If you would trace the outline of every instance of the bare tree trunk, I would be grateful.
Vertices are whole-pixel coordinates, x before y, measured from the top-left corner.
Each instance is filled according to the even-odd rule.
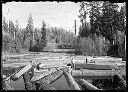
[[[126,54],[126,34],[125,36],[125,56]]]
[[[15,31],[14,34],[14,40],[16,36],[15,37],[16,33]]]
[[[34,42],[34,30],[33,33],[33,47],[35,43]]]

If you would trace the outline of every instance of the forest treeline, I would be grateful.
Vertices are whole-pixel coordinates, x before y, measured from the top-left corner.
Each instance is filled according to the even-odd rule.
[[[38,52],[45,50],[44,49],[48,50],[57,48],[57,45],[61,46],[58,48],[63,48],[64,44],[69,45],[71,47],[73,43],[74,35],[74,33],[65,30],[65,29],[57,27],[47,27],[46,23],[43,19],[42,22],[42,26],[39,30],[39,28],[34,28],[33,19],[32,20],[32,16],[30,13],[28,20],[26,27],[27,28],[21,28],[18,22],[18,20],[17,19],[15,24],[10,20],[8,21],[7,22],[5,17],[2,17],[2,51],[5,52],[13,53],[15,52],[19,53],[27,51],[31,51]],[[50,44],[51,42],[51,46],[47,46]],[[56,46],[56,47],[54,46],[55,44]],[[54,47],[56,48],[53,48]]]
[[[28,20],[26,27],[27,28],[21,28],[17,19],[15,23],[13,23],[10,19],[8,22],[4,16],[2,16],[2,51],[12,53],[16,52],[20,53],[26,51],[38,51],[36,52],[43,51],[50,51],[51,49],[60,48],[58,49],[65,48],[72,48],[76,50],[76,54],[90,55],[97,56],[112,55],[110,56],[126,57],[126,38],[126,4],[122,5],[120,10],[118,10],[119,7],[117,3],[94,1],[92,2],[81,2],[80,5],[79,16],[81,24],[79,28],[79,32],[78,36],[75,36],[75,34],[62,28],[56,27],[48,27],[45,21],[43,19],[42,22],[42,27],[40,28],[35,28],[33,22],[32,16],[30,13]],[[86,22],[86,15],[89,15],[90,19],[90,22]]]

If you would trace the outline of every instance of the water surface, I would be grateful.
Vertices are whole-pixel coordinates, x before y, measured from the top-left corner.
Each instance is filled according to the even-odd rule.
[[[24,79],[23,81],[23,76],[22,76],[17,80],[15,81],[11,80],[10,85],[13,86],[14,89],[17,90],[25,90]]]
[[[56,88],[58,90],[70,90],[70,88],[68,84],[64,75],[62,75],[59,79],[52,83],[52,86]]]

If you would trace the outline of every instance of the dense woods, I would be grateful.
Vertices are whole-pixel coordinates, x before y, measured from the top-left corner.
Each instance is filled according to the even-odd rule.
[[[81,25],[79,29],[79,38],[77,39],[81,40],[79,42],[80,53],[82,53],[86,55],[106,55],[117,56],[121,57],[125,56],[125,45],[126,27],[126,15],[125,4],[122,6],[120,10],[118,10],[119,7],[117,3],[105,2],[98,2],[95,1],[91,2],[81,2],[80,7],[81,7],[79,11],[80,13],[79,17],[81,21]],[[86,15],[89,14],[90,19],[90,23],[87,23],[86,20]]]
[[[71,48],[76,50],[76,54],[91,55],[99,56],[108,55],[112,56],[125,57],[126,53],[125,54],[126,42],[126,6],[124,2],[124,5],[120,7],[122,9],[118,10],[119,7],[117,3],[105,2],[96,2],[92,1],[94,2],[81,2],[80,4],[79,17],[81,24],[79,28],[79,35],[77,36],[72,32],[66,30],[62,28],[56,27],[48,27],[46,22],[42,18],[41,28],[35,28],[33,22],[32,16],[30,13],[28,20],[26,27],[27,28],[21,28],[17,19],[15,23],[10,20],[8,22],[4,16],[2,16],[2,51],[5,52],[13,53],[15,52],[20,53],[26,51],[32,51],[36,52],[43,51],[50,51],[53,49],[60,48],[58,49],[67,48]],[[86,22],[87,15],[89,15],[90,21],[91,22]]]

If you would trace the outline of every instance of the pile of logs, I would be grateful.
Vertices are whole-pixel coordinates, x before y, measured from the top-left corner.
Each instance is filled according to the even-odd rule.
[[[51,69],[49,66],[49,70],[50,71],[41,74],[37,76],[38,75],[34,75],[34,69],[33,65],[26,65],[26,66],[16,72],[12,74],[8,77],[5,76],[3,79],[3,86],[4,90],[14,90],[14,88],[9,85],[9,80],[17,81],[21,76],[23,76],[25,88],[27,90],[57,90],[50,84],[52,83],[58,79],[63,75],[65,76],[67,83],[68,83],[71,90],[103,90],[93,85],[84,79],[85,78],[92,78],[90,79],[96,78],[96,79],[100,78],[100,79],[104,78],[109,78],[113,79],[113,86],[114,87],[118,89],[120,87],[120,89],[125,89],[126,87],[126,82],[122,77],[122,76],[117,74],[112,70],[90,70],[86,69],[76,70],[69,70],[71,69],[67,66],[51,66]],[[79,77],[78,81],[75,80],[76,77]],[[48,67],[44,67],[44,68],[48,68]],[[124,75],[126,76],[125,73]],[[118,85],[119,87],[117,87]]]

